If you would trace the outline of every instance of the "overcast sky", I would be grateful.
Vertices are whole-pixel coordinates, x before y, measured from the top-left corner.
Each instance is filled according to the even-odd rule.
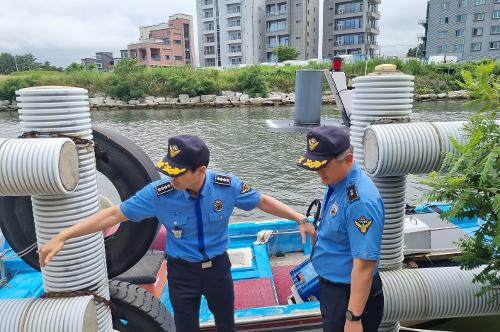
[[[115,57],[119,57],[119,51],[139,38],[138,26],[155,24],[167,21],[169,15],[179,13],[192,14],[196,23],[196,11],[195,0],[112,0],[2,0],[0,15],[0,53],[5,52],[16,54],[33,53],[40,62],[48,61],[58,66],[66,66],[73,62],[80,62],[81,58],[95,56],[96,51],[113,51]],[[417,45],[417,33],[424,31],[417,23],[419,19],[425,18],[426,0],[382,0],[380,6],[381,18],[379,22],[380,32],[378,39],[382,55],[404,55],[409,48]],[[320,16],[320,34],[322,21]]]

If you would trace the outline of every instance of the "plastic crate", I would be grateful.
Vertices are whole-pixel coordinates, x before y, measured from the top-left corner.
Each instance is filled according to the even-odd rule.
[[[290,273],[292,280],[297,292],[301,298],[305,302],[319,300],[320,298],[320,292],[319,277],[314,268],[309,258],[291,270]]]

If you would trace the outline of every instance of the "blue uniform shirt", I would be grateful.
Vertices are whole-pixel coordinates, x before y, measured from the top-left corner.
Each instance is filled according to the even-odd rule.
[[[228,246],[228,222],[234,208],[237,207],[244,210],[253,210],[260,201],[260,194],[235,176],[217,173],[207,169],[205,182],[197,198],[192,198],[187,190],[178,191],[172,186],[168,177],[154,182],[146,186],[126,201],[121,203],[121,211],[128,219],[134,222],[139,222],[145,218],[156,217],[164,224],[167,230],[166,253],[171,256],[193,262],[200,262],[224,253]],[[200,250],[200,244],[204,246],[204,250]],[[203,234],[197,232],[202,228]]]
[[[347,176],[339,182],[326,188],[323,203],[323,210],[314,248],[311,257],[312,263],[319,276],[332,282],[351,283],[351,275],[353,264],[353,258],[359,258],[367,260],[379,260],[384,221],[384,210],[383,201],[376,187],[370,178],[362,171],[358,165],[354,164]],[[377,266],[374,273],[379,270]]]

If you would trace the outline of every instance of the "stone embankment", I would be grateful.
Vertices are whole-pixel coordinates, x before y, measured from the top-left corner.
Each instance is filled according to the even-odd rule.
[[[193,97],[183,94],[179,95],[177,98],[148,96],[141,100],[133,99],[126,102],[101,94],[97,94],[89,98],[90,106],[92,110],[109,110],[132,109],[157,109],[180,108],[209,107],[263,106],[268,106],[291,105],[295,103],[295,93],[281,93],[271,92],[267,98],[258,97],[254,98],[242,93],[230,91],[223,91],[221,96],[211,95],[205,95]],[[451,91],[447,93],[434,94],[414,95],[414,101],[425,101],[451,99],[468,99],[467,91],[462,90],[460,91]],[[11,103],[9,100],[0,100],[0,111],[15,111],[17,106],[15,101]],[[335,104],[334,98],[330,91],[326,91],[322,97],[322,104]]]

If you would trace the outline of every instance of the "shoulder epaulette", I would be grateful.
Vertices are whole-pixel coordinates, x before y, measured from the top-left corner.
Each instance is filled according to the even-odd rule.
[[[350,185],[352,186],[347,187],[347,191],[348,199],[349,203],[350,203],[360,198],[357,192],[357,189],[355,184]]]
[[[230,176],[222,175],[215,175],[214,179],[214,183],[217,184],[227,186],[231,186],[231,178]]]
[[[171,182],[165,182],[167,183],[162,183],[156,186],[156,192],[157,196],[160,196],[174,190],[175,189]]]

